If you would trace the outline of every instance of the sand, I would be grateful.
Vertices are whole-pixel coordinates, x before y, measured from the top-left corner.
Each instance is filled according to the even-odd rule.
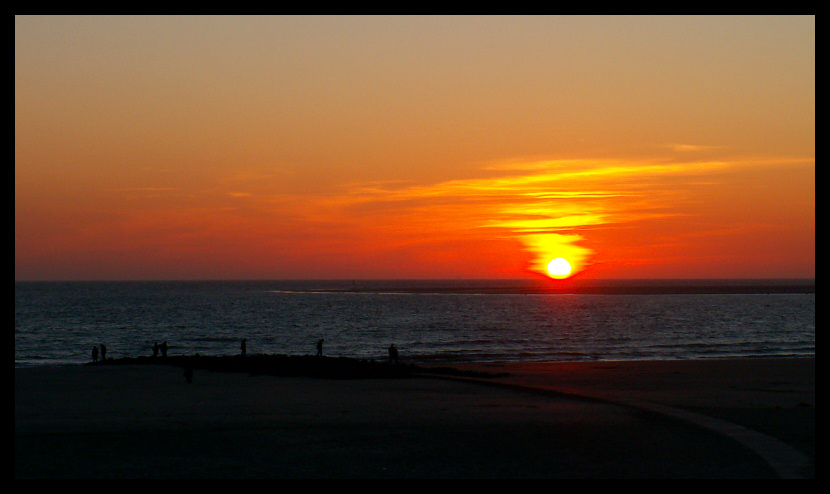
[[[815,358],[785,358],[688,361],[519,364],[471,364],[454,366],[508,375],[489,379],[430,378],[338,380],[196,371],[191,384],[186,383],[180,368],[168,366],[73,366],[15,369],[15,478],[815,478]]]

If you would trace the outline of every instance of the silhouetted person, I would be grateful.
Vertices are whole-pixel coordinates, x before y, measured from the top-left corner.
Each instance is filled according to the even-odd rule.
[[[398,363],[398,351],[394,343],[393,342],[388,349],[389,357],[391,363]]]
[[[164,341],[160,347],[161,353],[163,358],[165,358],[167,355],[168,345],[166,341]]]
[[[106,360],[106,346],[105,344],[101,344],[100,355],[101,353],[101,358],[102,362],[105,362]]]
[[[187,382],[188,383],[192,383],[193,374],[193,370],[191,366],[186,366],[183,374]]]
[[[317,354],[318,356],[322,356],[322,351],[324,339],[320,339],[317,343]]]
[[[244,357],[246,356],[246,340],[244,337],[241,342],[241,356]]]
[[[97,346],[94,346],[92,352],[92,356],[93,362],[97,362],[98,358],[99,351]]]
[[[159,349],[160,347],[158,343],[156,342],[155,341],[153,348],[153,357],[157,357],[158,355]]]

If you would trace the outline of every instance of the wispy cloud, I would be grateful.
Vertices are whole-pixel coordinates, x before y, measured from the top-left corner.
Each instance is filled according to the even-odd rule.
[[[116,192],[152,192],[175,191],[179,189],[172,187],[127,187],[125,188],[114,188],[106,189],[107,191]]]
[[[698,152],[716,150],[720,150],[725,149],[725,146],[704,145],[694,144],[668,143],[663,146],[667,148],[677,152],[687,153],[692,152]]]
[[[336,204],[348,214],[361,213],[389,216],[402,231],[422,236],[431,231],[482,232],[518,239],[532,255],[531,269],[542,272],[552,257],[567,257],[577,270],[591,263],[592,250],[581,245],[588,229],[683,216],[683,204],[694,200],[693,188],[711,188],[719,185],[718,174],[742,168],[803,163],[804,159],[764,159],[684,160],[667,158],[646,160],[573,160],[513,161],[489,165],[484,169],[501,173],[494,177],[452,180],[434,184],[410,185],[400,181],[353,184],[340,195],[326,198],[329,205]]]

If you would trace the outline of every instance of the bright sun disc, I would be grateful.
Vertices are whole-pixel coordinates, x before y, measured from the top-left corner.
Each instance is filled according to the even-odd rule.
[[[562,258],[556,258],[551,260],[547,266],[547,269],[550,275],[556,277],[563,277],[569,275],[571,271],[571,267],[570,263],[566,260]]]

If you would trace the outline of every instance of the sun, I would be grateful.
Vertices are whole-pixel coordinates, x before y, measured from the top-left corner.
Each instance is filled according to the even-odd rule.
[[[562,258],[555,258],[548,263],[547,268],[548,272],[552,277],[557,278],[564,278],[568,276],[571,272],[571,265],[566,259]]]

